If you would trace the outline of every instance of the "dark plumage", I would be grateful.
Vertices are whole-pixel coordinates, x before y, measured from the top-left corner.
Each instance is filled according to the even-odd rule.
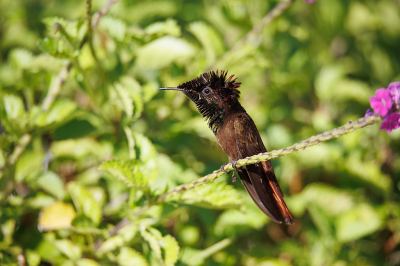
[[[199,77],[190,81],[181,84],[176,88],[160,88],[166,90],[180,90],[190,99],[195,103],[200,113],[206,120],[217,139],[221,147],[227,155],[231,163],[243,158],[267,151],[262,141],[258,131],[252,119],[238,101],[240,93],[238,89],[241,84],[237,82],[233,75],[226,79],[227,71],[216,72],[212,71],[203,74]],[[238,169],[238,173],[245,188],[259,208],[274,221],[280,223],[293,224],[293,219],[283,199],[283,195],[276,178],[271,161],[268,161],[242,167]]]

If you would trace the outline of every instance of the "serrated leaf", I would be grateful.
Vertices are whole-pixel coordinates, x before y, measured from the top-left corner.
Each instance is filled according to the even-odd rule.
[[[238,192],[233,186],[218,182],[211,182],[178,194],[166,200],[169,201],[176,201],[199,206],[216,209],[233,208],[240,209],[242,202],[240,196]]]
[[[144,228],[143,227],[140,231],[142,236],[148,243],[151,249],[161,261],[162,259],[162,254],[161,250],[160,241],[161,240],[159,236],[157,237],[149,232]],[[153,231],[154,234],[154,231],[158,231],[155,229]]]
[[[337,237],[340,242],[347,242],[356,240],[364,236],[368,235],[377,231],[384,225],[385,213],[381,212],[367,204],[359,204],[359,205],[345,213],[337,217],[336,224],[336,233]]]
[[[100,223],[102,216],[101,209],[99,205],[87,190],[81,185],[75,182],[70,182],[67,188],[76,207],[79,212],[84,214],[92,220],[96,226]]]
[[[127,186],[132,187],[141,188],[143,189],[148,187],[149,180],[147,176],[143,174],[143,164],[136,160],[131,160],[127,161],[114,159],[103,163],[99,166],[99,170],[103,170],[108,172],[118,179],[124,182]]]
[[[223,54],[224,48],[223,42],[219,34],[210,26],[203,22],[194,22],[189,25],[188,29],[197,39],[202,45],[205,51],[208,63],[214,62],[219,56]]]
[[[53,172],[47,172],[42,175],[38,177],[37,182],[40,188],[41,188],[45,191],[54,196],[58,199],[60,200],[64,198],[65,191],[64,190],[64,184],[58,175]]]
[[[54,241],[54,244],[57,248],[59,250],[64,254],[70,259],[72,260],[76,260],[80,258],[82,254],[82,252],[80,248],[78,246],[74,245],[72,241],[68,239],[61,239],[63,240],[58,240]]]
[[[164,236],[161,242],[161,246],[164,251],[164,264],[167,266],[174,266],[177,261],[178,260],[180,247],[179,247],[178,243],[174,237],[170,235],[165,235],[167,236]]]
[[[41,212],[39,218],[38,226],[40,230],[56,230],[61,229],[70,228],[72,220],[75,218],[76,214],[75,210],[71,204],[60,201],[57,201],[48,207],[44,208]]]
[[[148,264],[146,260],[142,254],[135,250],[129,247],[124,247],[122,248],[121,248],[120,252],[117,257],[118,264],[122,266],[129,266],[133,265],[142,266],[147,266]]]
[[[190,58],[194,57],[195,52],[195,48],[185,40],[170,36],[166,36],[155,40],[144,46],[138,51],[137,58],[137,64],[139,67],[151,69],[158,69],[163,68],[168,66],[174,62],[182,64],[188,62]]]
[[[150,35],[154,34],[159,36],[168,35],[178,37],[181,35],[181,30],[177,23],[177,21],[172,19],[168,19],[164,22],[157,22],[152,24],[147,27],[146,26],[145,32]]]
[[[99,26],[107,30],[107,31],[110,35],[112,37],[116,40],[121,42],[125,39],[126,25],[122,20],[108,16],[104,16],[100,21]]]
[[[63,58],[69,57],[71,56],[73,51],[70,46],[71,45],[67,45],[64,41],[53,39],[46,37],[43,39],[38,41],[38,45],[40,49],[44,52],[56,57]]]

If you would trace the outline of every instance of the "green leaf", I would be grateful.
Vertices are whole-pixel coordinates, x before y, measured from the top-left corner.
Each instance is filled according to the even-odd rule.
[[[16,69],[25,69],[29,68],[31,61],[32,63],[33,58],[33,54],[29,51],[25,49],[22,49],[18,48],[12,50],[9,55],[9,59]]]
[[[64,254],[70,259],[72,260],[76,260],[80,258],[82,256],[82,252],[80,248],[78,246],[74,245],[72,241],[68,239],[61,239],[63,240],[58,240],[54,241],[55,246]]]
[[[181,258],[180,260],[184,263],[188,265],[195,266],[200,265],[204,265],[204,259],[197,260],[193,260],[193,258],[196,258],[201,252],[201,250],[193,248],[189,246],[187,246],[183,248],[181,254]]]
[[[230,208],[234,208],[239,209],[242,205],[241,197],[236,189],[232,186],[225,183],[217,182],[212,182],[205,184],[175,195],[172,197],[167,199],[167,201],[176,201],[188,204],[191,204],[208,208],[219,209]]]
[[[201,44],[205,50],[206,56],[208,63],[214,62],[219,56],[223,54],[224,48],[223,42],[221,38],[217,32],[210,26],[203,22],[194,22],[189,25],[188,29],[197,39]]]
[[[42,152],[26,151],[21,156],[18,160],[16,164],[15,175],[15,181],[18,183],[30,179],[29,177],[33,178],[37,176],[43,169],[43,158],[44,154]]]
[[[156,149],[150,139],[139,133],[134,133],[134,137],[136,141],[136,146],[139,148],[140,152],[140,157],[139,157],[142,162],[147,162],[152,161],[156,159],[157,153]]]
[[[218,218],[216,224],[215,222],[214,231],[217,236],[223,236],[225,235],[230,236],[234,236],[239,234],[242,232],[248,231],[252,228],[255,229],[259,229],[266,225],[268,219],[266,215],[260,211],[254,208],[248,208],[245,212],[237,210],[232,209],[224,211]]]
[[[78,139],[71,139],[59,141],[54,141],[50,148],[52,153],[55,158],[73,158],[77,160],[84,158],[88,159],[89,158],[94,157],[97,161],[102,161],[110,157],[113,151],[113,146],[108,142],[99,142],[92,138],[80,138]]]
[[[76,264],[78,266],[100,266],[100,264],[94,260],[93,259],[83,258],[82,258],[78,260],[77,259]]]
[[[307,208],[310,204],[317,205],[321,209],[326,210],[326,213],[332,215],[337,215],[347,211],[351,209],[354,205],[353,199],[349,193],[343,190],[338,189],[325,184],[313,183],[305,188],[302,192],[301,195],[297,195],[296,201],[302,202],[303,207]]]
[[[172,63],[175,62],[179,64],[183,64],[187,62],[194,56],[196,51],[194,47],[185,40],[169,36],[166,36],[155,40],[144,46],[138,51],[137,58],[137,66],[148,69],[160,69],[168,66]]]
[[[126,27],[126,23],[119,19],[108,16],[104,16],[99,22],[99,26],[105,29],[109,33],[111,37],[120,42],[124,40],[125,39]]]
[[[47,172],[42,175],[38,177],[37,182],[40,188],[59,199],[60,200],[64,198],[65,191],[64,190],[64,184],[58,175],[53,172]]]
[[[125,243],[124,239],[121,235],[117,234],[119,235],[115,235],[108,238],[103,242],[98,250],[99,252],[104,253],[115,250],[116,249],[123,246]]]
[[[72,226],[83,231],[85,231],[85,229],[92,228],[96,227],[92,219],[83,214],[80,214],[74,218],[71,223]]]
[[[75,206],[79,212],[84,214],[88,217],[93,221],[96,226],[101,222],[102,214],[101,209],[99,205],[87,190],[81,185],[75,182],[70,182],[67,188],[73,200]]]
[[[165,235],[167,236],[164,236],[161,242],[161,246],[164,251],[164,264],[167,266],[173,266],[177,262],[179,255],[179,251],[180,249],[178,243],[174,237],[170,235]]]
[[[31,250],[27,250],[25,251],[27,264],[30,266],[38,266],[40,264],[41,260],[40,255],[36,252]]]
[[[53,39],[46,37],[43,39],[38,41],[38,45],[40,49],[44,52],[49,54],[55,57],[61,58],[65,58],[73,56],[72,55],[73,51],[70,45],[66,44],[64,41]]]
[[[148,176],[143,173],[144,167],[142,163],[136,160],[131,160],[127,161],[114,159],[103,163],[99,166],[99,170],[107,171],[112,175],[118,179],[124,182],[127,186],[132,187],[141,188],[143,189],[148,188],[148,183],[152,180],[149,180]]]
[[[373,233],[382,228],[386,216],[384,211],[379,211],[369,205],[365,204],[359,204],[352,209],[345,213],[337,217],[336,223],[337,237],[340,242],[347,242],[356,240],[362,237]]]
[[[160,241],[162,238],[161,234],[158,230],[154,229],[153,228],[152,233],[148,232],[145,228],[141,228],[140,232],[142,236],[148,243],[150,247],[150,248],[156,255],[161,261],[162,259],[162,254],[161,250]],[[153,234],[156,233],[156,235]]]
[[[135,250],[129,247],[124,247],[122,248],[121,248],[120,252],[117,257],[118,264],[124,266],[129,266],[133,265],[142,266],[147,266],[148,264],[146,260],[142,254]]]
[[[76,103],[68,100],[58,100],[53,103],[49,111],[46,112],[41,110],[38,106],[33,107],[29,115],[31,120],[38,127],[44,127],[52,124],[61,123],[63,124],[66,123],[71,115],[78,107]],[[53,125],[53,127],[55,126],[57,125]]]
[[[152,24],[147,27],[146,26],[145,32],[150,35],[154,35],[159,36],[168,35],[178,37],[181,35],[181,30],[176,20],[170,18],[163,22],[157,22]]]
[[[383,193],[388,193],[392,186],[392,182],[390,177],[382,172],[380,163],[375,160],[368,161],[364,161],[360,159],[361,154],[357,152],[353,152],[347,161],[345,166],[348,170],[348,171],[356,176],[360,179],[370,184],[375,188],[377,188]]]
[[[15,95],[11,94],[6,94],[2,96],[3,100],[3,104],[5,112],[6,112],[7,118],[11,120],[23,117],[25,115],[25,111],[24,104],[21,98]]]

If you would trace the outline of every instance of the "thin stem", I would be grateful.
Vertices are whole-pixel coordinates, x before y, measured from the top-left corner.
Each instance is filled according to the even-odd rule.
[[[92,22],[92,26],[93,28],[97,27],[98,24],[101,17],[107,14],[112,5],[119,1],[120,0],[109,0],[106,4],[101,7],[101,9],[94,14]]]
[[[262,153],[239,160],[237,162],[236,166],[241,167],[247,165],[253,164],[288,155],[295,152],[300,151],[331,139],[336,138],[354,131],[376,123],[382,121],[382,118],[377,114],[368,117],[364,117],[352,122],[351,121],[342,126],[311,137],[293,145],[279,150],[274,150],[270,152]],[[142,207],[129,218],[134,219],[138,217],[152,206],[160,203],[173,196],[188,190],[205,184],[214,180],[228,171],[234,170],[231,162],[229,164],[224,165],[223,169],[216,170],[212,173],[198,179],[192,182],[178,186],[166,193],[160,196],[155,200],[149,202]],[[122,219],[109,234],[114,235],[124,226],[130,224],[130,220],[127,218]]]
[[[55,80],[51,85],[48,91],[48,93],[42,104],[42,110],[45,111],[49,110],[49,109],[57,96],[61,91],[61,87],[65,82],[67,78],[72,65],[71,61],[69,61],[67,65],[60,71]]]
[[[333,138],[337,138],[341,136],[375,123],[382,121],[382,119],[377,113],[369,117],[364,117],[359,119],[354,122],[350,122],[340,127],[330,130],[309,138],[293,145],[279,150],[274,150],[270,152],[263,153],[238,160],[236,166],[239,167],[273,159],[288,155],[293,153],[329,140]],[[178,186],[157,198],[155,202],[160,202],[166,199],[189,189],[191,189],[212,181],[226,173],[223,171],[230,171],[234,169],[231,163],[224,165],[223,169],[216,170],[212,173],[198,179],[192,182]]]
[[[208,68],[208,70],[214,69],[218,63],[224,63],[230,56],[234,54],[253,39],[255,36],[259,35],[264,28],[268,25],[276,18],[284,12],[295,0],[284,0],[276,5],[260,22],[260,23],[253,27],[251,31],[250,31],[240,40],[228,51],[224,53],[222,57]]]
[[[88,28],[87,37],[88,44],[90,48],[92,55],[97,63],[98,63],[98,61],[93,45],[93,36],[92,17],[92,11],[91,0],[87,0],[86,3],[86,23]]]

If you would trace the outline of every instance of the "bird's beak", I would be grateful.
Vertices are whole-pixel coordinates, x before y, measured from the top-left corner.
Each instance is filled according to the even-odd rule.
[[[184,89],[175,87],[164,87],[162,88],[158,88],[161,90],[173,90],[184,91]]]

